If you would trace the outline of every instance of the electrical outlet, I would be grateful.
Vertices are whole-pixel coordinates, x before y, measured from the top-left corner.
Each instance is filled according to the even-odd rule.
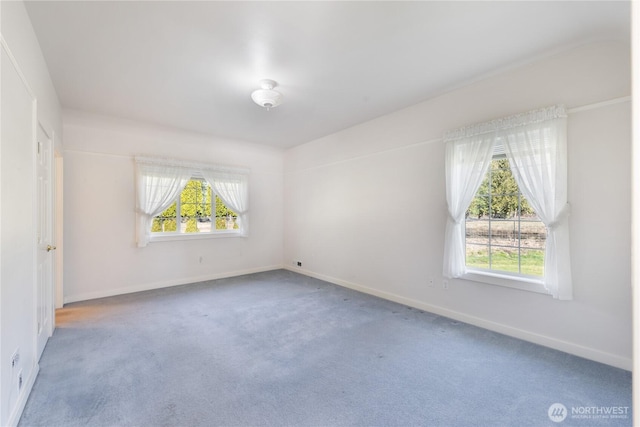
[[[18,391],[20,391],[23,385],[23,377],[22,368],[18,373],[17,381]]]
[[[443,289],[448,290],[449,288],[449,281],[445,279],[444,281],[443,279],[442,286],[443,284]]]
[[[298,267],[302,267],[302,262],[298,261],[297,260],[297,265]]]
[[[18,365],[20,358],[19,348],[15,350],[15,351],[12,355],[10,361],[11,359],[11,368],[15,368]]]

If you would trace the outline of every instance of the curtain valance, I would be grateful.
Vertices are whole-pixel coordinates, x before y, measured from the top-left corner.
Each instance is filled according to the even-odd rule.
[[[566,118],[567,114],[564,105],[555,105],[509,116],[481,123],[465,126],[445,133],[444,138],[444,142],[454,141],[500,131],[522,127],[547,121],[559,118]]]
[[[144,164],[183,168],[188,169],[194,172],[200,172],[204,171],[222,173],[243,175],[247,175],[250,173],[250,169],[241,167],[203,163],[177,159],[139,155],[134,157],[136,164]]]

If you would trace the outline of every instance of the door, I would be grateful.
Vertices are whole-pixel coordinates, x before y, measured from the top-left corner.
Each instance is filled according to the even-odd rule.
[[[54,293],[53,289],[54,283],[54,261],[53,252],[56,248],[54,244],[53,222],[53,205],[54,201],[53,192],[53,149],[51,140],[40,126],[38,126],[37,141],[37,163],[36,167],[37,181],[37,227],[36,231],[37,245],[37,288],[36,292],[37,348],[37,359],[39,359],[49,338],[53,334],[54,314]]]

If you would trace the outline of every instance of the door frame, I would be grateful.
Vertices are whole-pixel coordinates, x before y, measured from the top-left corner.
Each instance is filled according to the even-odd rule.
[[[64,250],[63,231],[63,182],[63,157],[61,153],[55,149],[55,133],[52,132],[52,140],[54,156],[53,175],[54,175],[53,196],[54,200],[53,207],[53,238],[57,248],[54,255],[54,309],[62,308],[64,304],[63,269],[63,254]],[[52,325],[55,330],[55,314]]]

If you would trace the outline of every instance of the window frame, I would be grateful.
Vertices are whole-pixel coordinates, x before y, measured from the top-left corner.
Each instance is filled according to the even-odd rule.
[[[203,232],[185,233],[178,231],[180,227],[178,220],[181,210],[181,196],[186,186],[180,192],[175,201],[176,205],[176,227],[177,231],[171,232],[150,232],[149,243],[153,242],[172,241],[189,240],[210,239],[223,238],[246,237],[243,232],[242,226],[234,230],[225,229],[219,230],[215,229],[208,232]],[[191,175],[188,182],[194,180],[199,180],[206,184],[210,189],[212,194],[211,201],[211,212],[215,213],[215,198],[219,197],[212,186],[208,182],[201,173],[194,171]],[[215,228],[215,215],[212,215],[212,224]]]
[[[515,275],[508,272],[496,272],[471,268],[467,268],[466,272],[459,277],[463,279],[475,282],[505,287],[548,295],[550,294],[544,285],[543,279],[533,279],[529,276]]]
[[[467,266],[465,257],[465,273],[459,278],[467,280],[505,287],[534,292],[548,295],[549,291],[544,287],[544,276],[536,276],[520,273],[480,268]],[[507,159],[504,146],[498,142],[494,147],[494,151],[492,157],[492,162],[496,160]],[[518,185],[518,198],[519,208],[523,195]],[[465,217],[465,254],[466,252],[466,224],[467,220]],[[491,174],[491,166],[488,167],[487,174]],[[491,192],[489,189],[489,200],[491,200]],[[517,248],[521,249],[520,242]],[[492,245],[488,245],[489,251]],[[491,190],[491,180],[489,188]],[[520,222],[521,218],[517,220]]]

